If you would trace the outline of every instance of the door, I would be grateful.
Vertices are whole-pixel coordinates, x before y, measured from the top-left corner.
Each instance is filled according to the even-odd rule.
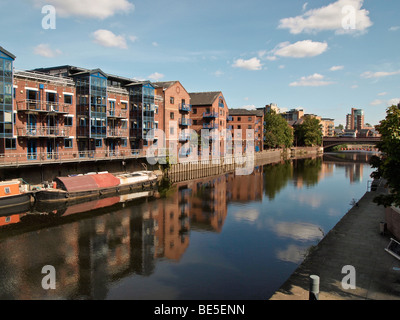
[[[28,160],[37,160],[37,140],[33,139],[28,139],[27,144],[27,148],[28,152],[27,157],[28,155]]]
[[[27,135],[30,136],[37,136],[36,125],[36,119],[35,115],[31,114],[28,114],[27,131]]]

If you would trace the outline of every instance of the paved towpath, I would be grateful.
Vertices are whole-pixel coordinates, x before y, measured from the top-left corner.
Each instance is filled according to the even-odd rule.
[[[376,192],[367,192],[362,199],[358,202],[358,206],[353,207],[323,239],[277,292],[271,296],[270,300],[309,300],[310,275],[318,275],[320,279],[320,287],[319,300],[400,300],[400,261],[389,254],[384,250],[390,242],[390,235],[386,232],[383,236],[380,231],[380,222],[384,220],[385,208],[373,203],[373,198],[378,194],[386,191],[381,185]],[[342,268],[347,265],[354,266],[356,274],[356,289],[343,289],[342,280],[348,273],[342,273]],[[351,284],[346,278],[345,284]]]

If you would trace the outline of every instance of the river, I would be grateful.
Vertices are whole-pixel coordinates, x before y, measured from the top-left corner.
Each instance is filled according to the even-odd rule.
[[[256,167],[253,173],[247,176],[224,175],[177,183],[171,187],[163,198],[146,198],[130,200],[119,196],[65,207],[43,208],[33,207],[32,211],[0,218],[0,299],[86,299],[217,300],[257,300],[268,299],[303,261],[304,257],[336,224],[358,199],[365,194],[372,170],[368,162],[371,153],[330,153],[321,157],[288,161]],[[55,289],[50,288],[43,283],[54,283]],[[54,272],[46,271],[50,266]]]

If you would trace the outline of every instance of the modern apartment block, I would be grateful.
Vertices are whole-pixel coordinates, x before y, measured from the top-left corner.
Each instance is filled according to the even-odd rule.
[[[348,130],[354,130],[361,131],[364,127],[364,111],[361,109],[351,108],[351,113],[346,115],[346,125],[345,129]]]
[[[334,123],[334,119],[328,118],[322,118],[321,121],[323,137],[332,137],[335,135],[334,130],[335,128]]]
[[[15,147],[15,143],[13,125],[14,119],[15,117],[13,111],[13,63],[16,57],[11,53],[4,49],[5,48],[0,47],[0,153],[4,153],[6,149],[7,150],[11,150]]]
[[[263,151],[263,143],[264,139],[263,135],[264,127],[264,112],[261,110],[234,109],[229,109],[229,113],[230,119],[228,127],[232,130],[232,133],[236,134],[234,130],[242,130],[241,135],[243,140],[242,144],[242,152],[246,152],[246,138],[248,138],[247,130],[254,130],[254,148],[255,152]]]

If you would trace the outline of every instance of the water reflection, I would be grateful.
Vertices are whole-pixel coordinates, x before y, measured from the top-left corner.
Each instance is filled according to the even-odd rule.
[[[263,288],[262,295],[274,289],[276,279],[283,277],[301,262],[309,245],[322,238],[324,234],[338,219],[337,212],[345,213],[342,208],[332,207],[322,195],[301,193],[316,186],[323,189],[322,181],[333,176],[335,171],[345,169],[347,179],[352,183],[361,182],[366,159],[349,160],[338,155],[326,155],[322,158],[287,161],[276,164],[256,167],[250,176],[237,176],[230,174],[177,183],[166,198],[156,199],[152,193],[136,199],[134,194],[54,207],[35,207],[32,211],[0,218],[0,266],[2,273],[0,280],[0,299],[108,299],[111,289],[123,298],[143,298],[139,290],[127,295],[127,291],[115,289],[121,284],[128,286],[152,286],[151,290],[159,293],[166,291],[164,299],[170,299],[168,292],[175,292],[175,297],[181,299],[200,298],[201,292],[194,288],[202,283],[211,286],[206,292],[214,291],[203,298],[228,298],[230,293],[238,298],[254,298],[254,286],[271,284],[272,289]],[[193,280],[193,267],[184,258],[197,260],[198,265],[207,264],[206,269],[212,272],[211,261],[224,261],[236,276],[228,281],[222,273],[220,281],[236,282],[240,280],[239,289],[228,288],[213,277],[215,284],[207,282],[207,273]],[[44,290],[41,285],[43,275],[40,270],[46,265],[53,265],[57,272],[57,285],[55,290]],[[179,275],[170,270],[161,276],[156,266],[164,266],[164,262],[176,264]],[[333,218],[327,225],[321,214],[311,219],[312,210],[316,210],[325,205],[325,216]],[[209,259],[210,248],[221,247],[221,251],[215,252],[219,258]],[[157,279],[167,275],[171,276],[158,285],[148,279]],[[264,275],[267,264],[271,274]],[[245,261],[252,261],[252,265],[244,265]],[[279,205],[275,206],[273,200],[279,201]],[[276,261],[290,265],[278,265]],[[206,235],[216,235],[212,239]],[[175,282],[170,279],[180,279]]]

